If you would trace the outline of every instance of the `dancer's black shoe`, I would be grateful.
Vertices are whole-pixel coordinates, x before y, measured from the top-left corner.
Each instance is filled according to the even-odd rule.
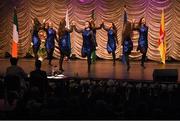
[[[141,63],[141,66],[144,70],[146,68],[143,63],[142,65]]]
[[[130,66],[127,66],[127,71],[131,70],[130,69]]]

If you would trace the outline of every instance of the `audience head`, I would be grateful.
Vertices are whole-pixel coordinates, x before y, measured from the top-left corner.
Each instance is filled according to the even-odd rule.
[[[10,59],[11,65],[17,65],[18,59],[14,57],[11,57]]]

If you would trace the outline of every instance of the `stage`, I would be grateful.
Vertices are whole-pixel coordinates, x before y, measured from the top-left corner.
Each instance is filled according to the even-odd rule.
[[[140,61],[131,61],[130,63],[131,67],[129,72],[127,72],[126,67],[126,65],[122,64],[122,62],[118,60],[116,60],[116,64],[114,67],[112,60],[97,60],[95,64],[92,64],[90,73],[88,73],[87,66],[87,61],[85,60],[80,60],[76,59],[78,60],[73,60],[65,61],[63,66],[65,71],[64,70],[64,75],[71,78],[76,77],[82,78],[103,79],[108,80],[106,79],[111,79],[129,81],[144,81],[148,82],[153,80],[153,76],[152,76],[154,68],[155,69],[178,69],[178,76],[179,78],[180,76],[180,63],[178,62],[172,62],[167,63],[164,65],[153,61],[149,61],[145,63],[146,69],[143,69],[140,65]],[[34,68],[34,59],[19,59],[18,65],[20,65],[25,71],[25,72],[29,74]],[[1,67],[0,71],[0,75],[4,75],[7,67],[10,65],[9,59],[0,59]],[[47,59],[42,62],[42,70],[46,70],[47,74],[51,73],[51,71],[52,67],[48,65]],[[58,66],[59,68],[59,60],[55,58],[52,62],[53,66]],[[178,78],[178,82],[180,82],[180,79]]]

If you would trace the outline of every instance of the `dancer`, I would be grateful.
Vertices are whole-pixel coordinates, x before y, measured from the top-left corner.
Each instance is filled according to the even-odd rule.
[[[46,45],[47,58],[49,61],[49,65],[53,65],[51,63],[53,56],[53,54],[55,46],[55,40],[54,42],[55,38],[57,40],[56,32],[53,28],[53,26],[52,22],[48,22],[46,25],[46,29],[45,27],[47,33],[47,37],[45,47]]]
[[[97,28],[93,19],[90,21],[93,33],[94,37],[94,40],[95,46],[98,47],[96,40],[96,30],[98,30],[102,28],[102,24],[98,27]],[[92,63],[95,63],[96,59],[96,48],[95,49],[92,53],[91,57],[92,59]]]
[[[131,39],[132,31],[131,23],[127,21],[124,25],[123,27],[122,36],[122,41],[121,45],[123,46],[123,55],[125,56],[125,60],[127,65],[127,71],[129,71],[130,67],[129,60],[129,56],[131,52],[133,49],[133,43]]]
[[[39,55],[38,59],[40,59],[42,61],[46,56],[46,50],[45,45],[47,37],[47,32],[45,28],[45,22],[43,19],[43,23],[42,23],[38,33],[40,40],[40,47],[38,51],[38,57]]]
[[[33,28],[31,32],[32,34],[32,39],[33,51],[36,61],[38,58],[38,54],[37,54],[41,43],[40,40],[38,33],[41,25],[38,19],[36,18],[34,18],[33,21]]]
[[[107,50],[109,54],[112,53],[113,61],[113,65],[115,65],[115,61],[116,57],[115,53],[116,49],[116,42],[118,45],[117,34],[117,29],[114,23],[112,21],[107,28],[106,26],[105,28],[104,22],[102,19],[102,25],[103,29],[107,31],[108,39],[107,46]]]
[[[60,69],[61,73],[64,71],[62,66],[63,62],[65,56],[69,57],[71,53],[71,48],[69,43],[70,41],[70,34],[73,30],[73,28],[74,27],[70,26],[70,29],[69,29],[64,26],[66,26],[66,22],[64,17],[60,22],[58,32],[59,38],[58,40],[60,52],[61,56],[60,54],[59,67],[59,71]]]
[[[90,72],[91,60],[91,55],[92,53],[95,49],[95,44],[94,37],[90,22],[88,21],[86,21],[85,24],[85,28],[80,30],[77,29],[73,21],[73,25],[75,26],[73,26],[76,32],[81,33],[82,33],[83,41],[82,49],[81,51],[82,57],[86,57],[87,55],[88,68],[88,72]]]
[[[138,51],[139,49],[142,54],[141,62],[141,66],[145,69],[144,63],[145,61],[147,51],[148,47],[148,26],[146,25],[146,21],[144,17],[142,17],[139,22],[138,26],[135,26],[135,20],[133,20],[133,29],[138,30],[139,32],[139,37],[137,51]]]
[[[123,22],[123,29],[125,25],[126,22],[127,24],[128,19],[127,12],[126,5],[124,5],[124,9]],[[125,64],[126,64],[126,59],[123,51],[122,56],[122,63]],[[120,42],[123,42],[123,33],[122,36],[122,41]]]

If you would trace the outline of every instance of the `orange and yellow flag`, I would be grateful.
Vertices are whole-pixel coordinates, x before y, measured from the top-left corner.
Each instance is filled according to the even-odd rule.
[[[160,51],[161,61],[164,65],[165,64],[166,54],[166,48],[165,33],[165,22],[164,18],[165,20],[164,14],[164,10],[162,10],[161,18],[160,31],[160,36],[158,42],[158,50]]]

